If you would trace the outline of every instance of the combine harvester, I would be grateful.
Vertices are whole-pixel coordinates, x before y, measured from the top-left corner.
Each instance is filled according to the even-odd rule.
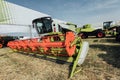
[[[33,21],[33,26],[36,30],[39,35],[39,38],[33,38],[24,40],[20,40],[10,41],[8,44],[8,46],[12,49],[16,51],[38,54],[42,56],[46,56],[46,57],[55,59],[69,62],[73,62],[73,65],[70,75],[71,78],[76,72],[79,72],[79,70],[76,71],[76,69],[77,65],[81,65],[84,61],[88,51],[89,46],[88,42],[83,42],[80,37],[75,36],[74,31],[71,30],[70,26],[64,24],[58,23],[52,20],[51,17],[41,17],[43,18],[38,18],[34,20]]]
[[[19,36],[26,37],[30,37],[27,39],[17,40],[8,42],[8,45],[11,49],[24,52],[37,54],[45,56],[50,58],[57,59],[69,62],[73,62],[73,66],[71,71],[70,76],[71,77],[76,73],[76,69],[77,65],[81,65],[84,61],[87,54],[87,53],[89,46],[87,42],[83,42],[80,37],[75,36],[75,27],[74,30],[69,26],[65,24],[61,21],[52,20],[50,16],[33,10],[8,2],[4,1],[5,0],[0,0],[0,14],[1,12],[0,19],[0,34],[6,34],[12,36],[16,36],[21,37]],[[33,32],[36,32],[36,34],[38,38],[32,38],[35,36],[32,36]],[[26,33],[30,35],[28,35],[22,34],[20,33]],[[77,70],[78,73],[80,71],[78,70]],[[59,25],[58,23],[59,21]],[[33,27],[32,25],[33,23]],[[39,17],[41,18],[38,18]]]

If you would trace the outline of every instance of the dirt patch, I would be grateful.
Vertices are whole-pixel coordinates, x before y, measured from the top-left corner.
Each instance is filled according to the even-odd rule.
[[[81,72],[77,73],[75,76],[70,79],[68,78],[69,74],[69,64],[59,64],[54,61],[41,59],[40,57],[30,56],[32,55],[27,55],[19,53],[11,52],[12,51],[8,48],[6,48],[0,49],[0,80],[120,80],[120,44],[115,41],[114,38],[88,38],[90,39],[84,39],[90,43],[90,48],[84,64],[82,64],[80,68],[82,69]]]

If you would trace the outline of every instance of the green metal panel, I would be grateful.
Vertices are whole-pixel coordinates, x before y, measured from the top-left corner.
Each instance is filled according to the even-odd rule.
[[[0,0],[0,24],[5,24],[12,23],[12,21],[10,17],[11,17],[10,9],[8,8],[10,8],[8,4],[5,0]]]
[[[84,29],[81,29],[81,32],[91,32],[95,30],[94,28],[88,28]]]
[[[4,5],[3,0],[0,0],[0,23],[4,21],[5,19],[5,18]]]
[[[87,24],[85,25],[81,28],[77,28],[76,31],[77,33],[84,32],[91,32],[95,30],[95,29],[91,27],[91,24]]]

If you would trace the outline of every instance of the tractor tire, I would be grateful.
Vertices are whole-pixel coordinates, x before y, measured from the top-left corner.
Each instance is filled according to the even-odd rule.
[[[79,36],[83,39],[84,39],[88,38],[88,35],[84,33],[81,33],[77,35]]]
[[[0,48],[4,47],[3,46],[3,44],[0,44]]]
[[[105,37],[105,34],[102,32],[98,32],[96,36],[96,37],[100,38]]]
[[[118,33],[116,36],[116,41],[120,42],[120,35]]]

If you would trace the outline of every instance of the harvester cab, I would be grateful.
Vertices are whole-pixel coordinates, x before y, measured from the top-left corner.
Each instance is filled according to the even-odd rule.
[[[38,34],[42,34],[49,33],[53,31],[52,28],[52,22],[53,22],[51,18],[52,17],[46,17],[42,18],[38,18],[34,20],[33,20],[32,24],[33,22],[33,28],[35,28],[37,30]]]
[[[9,47],[14,50],[30,53],[34,53],[34,54],[42,56],[47,56],[45,57],[50,58],[64,61],[68,62],[72,62],[73,64],[72,69],[70,73],[70,77],[71,77],[76,73],[76,68],[77,66],[82,64],[84,61],[88,52],[89,45],[88,42],[83,42],[80,37],[75,36],[74,32],[70,30],[68,26],[62,26],[59,24],[55,22],[49,17],[42,17],[44,18],[40,18],[33,20],[33,26],[37,31],[40,37],[39,38],[35,38],[23,40],[10,41],[8,44]],[[78,70],[77,70],[78,73],[80,71]],[[42,34],[42,38],[41,36]]]
[[[46,35],[54,33],[54,34],[57,33],[65,33],[69,31],[75,32],[76,25],[75,28],[67,23],[68,24],[63,23],[59,23],[55,21],[53,21],[51,17],[44,17],[42,18],[38,18],[34,20],[33,21],[33,26],[37,31],[39,35],[43,34],[47,34]]]

